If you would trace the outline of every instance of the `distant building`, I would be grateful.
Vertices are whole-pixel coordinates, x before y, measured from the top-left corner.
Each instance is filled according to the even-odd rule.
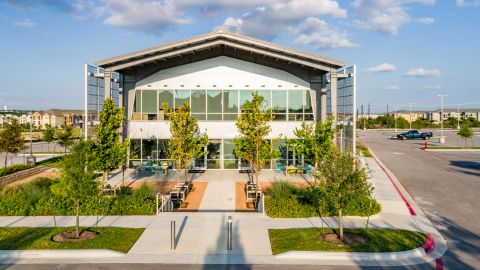
[[[425,111],[418,111],[400,110],[396,112],[396,117],[402,117],[408,121],[409,122],[414,122],[419,119],[426,119],[429,112]]]
[[[427,119],[435,122],[440,122],[442,118],[444,122],[450,118],[453,118],[462,120],[466,120],[470,118],[472,118],[478,120],[480,119],[480,109],[461,109],[445,108],[447,109],[443,109],[443,116],[441,119],[441,114],[442,110],[440,109],[433,111],[429,112],[427,116]]]
[[[48,124],[49,125],[55,128],[58,128],[65,124],[67,125],[78,126],[84,121],[82,121],[84,110],[69,110],[51,109],[46,111],[42,114],[41,123],[41,128],[45,128]]]

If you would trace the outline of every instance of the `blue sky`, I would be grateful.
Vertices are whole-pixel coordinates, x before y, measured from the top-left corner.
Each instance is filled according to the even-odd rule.
[[[371,103],[372,111],[385,111],[387,102],[391,108],[407,109],[406,103],[413,102],[416,109],[436,109],[441,101],[437,94],[447,94],[446,106],[480,108],[480,38],[478,27],[480,23],[480,0],[364,0],[344,1],[322,0],[244,0],[240,1],[218,0],[174,0],[170,1],[132,0],[0,0],[0,60],[0,105],[20,109],[83,108],[83,64],[104,58],[219,29],[236,32],[345,61],[358,66],[358,105]]]

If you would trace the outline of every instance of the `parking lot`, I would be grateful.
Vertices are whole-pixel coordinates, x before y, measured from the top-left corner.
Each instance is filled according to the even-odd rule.
[[[447,240],[449,249],[443,259],[446,269],[480,269],[480,220],[478,208],[480,201],[480,152],[429,152],[421,150],[424,140],[401,140],[391,139],[392,133],[381,131],[370,130],[359,132],[359,137],[382,161],[397,177],[416,202],[426,213],[438,229]],[[446,132],[447,144],[454,145],[457,138],[455,132]],[[479,141],[478,133],[474,140]],[[432,141],[434,145],[436,140],[434,137]]]

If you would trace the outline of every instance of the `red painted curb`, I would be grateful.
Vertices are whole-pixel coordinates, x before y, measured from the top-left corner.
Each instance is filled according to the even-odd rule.
[[[422,246],[426,253],[427,254],[431,253],[435,248],[435,241],[431,234],[427,233],[426,235],[426,239],[423,245]]]
[[[443,270],[444,268],[444,266],[442,258],[439,258],[435,260],[436,264],[436,265],[435,269],[438,270]]]
[[[413,208],[408,201],[395,182],[392,178],[388,173],[384,167],[380,163],[377,159],[375,155],[372,155],[373,158],[380,167],[382,169],[389,179],[394,186],[397,191],[406,205],[409,211],[412,216],[416,216],[416,213]],[[369,149],[372,153],[374,153],[373,152]]]

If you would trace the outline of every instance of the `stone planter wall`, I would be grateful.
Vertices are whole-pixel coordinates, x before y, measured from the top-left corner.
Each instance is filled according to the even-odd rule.
[[[15,173],[0,177],[0,186],[2,187],[6,185],[17,181],[26,178],[40,173],[48,169],[44,166],[38,166],[36,167],[20,171]]]

